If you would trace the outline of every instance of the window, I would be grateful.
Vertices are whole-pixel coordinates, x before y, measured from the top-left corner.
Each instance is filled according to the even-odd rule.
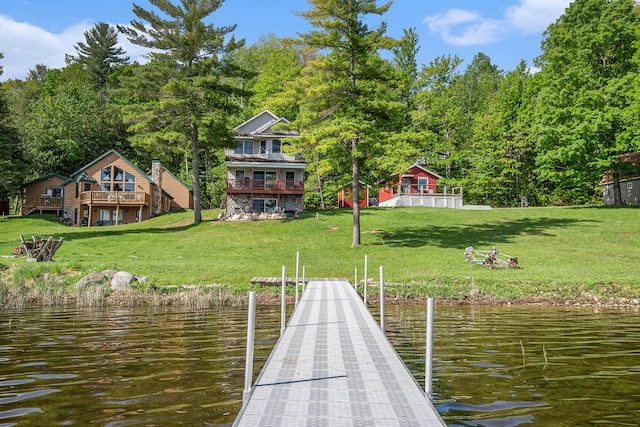
[[[111,210],[109,209],[100,209],[99,216],[99,221],[98,225],[110,225],[111,214]]]
[[[236,147],[234,151],[235,154],[253,154],[253,141],[249,140],[240,140],[236,142]]]
[[[235,172],[235,176],[237,180],[243,180],[245,177],[245,171],[243,170],[236,170]]]
[[[111,166],[105,168],[103,168],[101,174],[101,181],[111,181]]]
[[[135,177],[132,173],[126,172],[122,169],[116,166],[109,166],[102,169],[101,176],[100,191],[122,191],[135,192]],[[90,183],[85,183],[85,191],[90,191]]]
[[[83,191],[86,192],[91,191],[91,184],[89,183],[83,183],[83,188],[84,186]]]
[[[122,210],[110,209],[100,209],[99,214],[99,220],[97,225],[116,225],[116,212],[118,212],[117,223],[122,225],[123,212]]]
[[[286,171],[285,174],[286,188],[293,188],[295,185],[295,181],[294,183],[295,176],[293,171]]]
[[[428,188],[428,178],[426,177],[418,177],[418,191],[421,193],[427,192]]]
[[[282,153],[281,149],[282,145],[281,141],[277,139],[273,139],[275,140],[272,140],[272,153],[277,154]]]
[[[265,184],[264,188],[267,189],[271,189],[274,187],[274,183],[277,179],[277,173],[274,171],[267,171],[263,174],[265,174]]]
[[[116,181],[120,182],[124,181],[124,171],[121,169],[115,166],[113,166],[113,173],[114,177],[113,180]]]
[[[626,184],[627,190],[632,190],[633,188],[633,182],[627,182],[627,186]]]
[[[53,197],[58,197],[56,198],[62,197],[62,189],[60,188],[47,188],[46,191],[46,196]]]
[[[277,199],[253,199],[253,211],[256,213],[274,213],[277,209]]]
[[[260,154],[267,154],[267,141],[265,140],[261,140],[260,143]]]

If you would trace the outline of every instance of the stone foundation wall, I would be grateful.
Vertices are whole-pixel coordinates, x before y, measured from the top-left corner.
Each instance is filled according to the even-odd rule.
[[[253,207],[252,200],[250,195],[234,194],[227,194],[227,212],[229,215],[238,214],[252,213]],[[303,210],[303,197],[300,195],[282,195],[280,197],[279,212],[285,212],[292,211],[299,215]]]
[[[289,211],[293,211],[298,214],[303,211],[303,196],[299,195],[283,195],[280,199],[280,210],[285,212]]]
[[[250,195],[234,194],[227,194],[227,212],[232,215],[234,214],[249,213],[252,211],[252,201]]]

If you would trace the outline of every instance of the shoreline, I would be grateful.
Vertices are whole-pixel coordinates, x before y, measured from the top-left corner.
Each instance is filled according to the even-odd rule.
[[[225,307],[242,308],[247,306],[248,296],[221,292],[217,293],[203,292],[203,288],[196,288],[169,294],[150,293],[133,290],[104,293],[100,288],[89,296],[75,292],[52,292],[37,293],[29,292],[18,297],[14,294],[8,298],[6,294],[0,294],[0,311],[12,311],[37,308],[74,306],[86,309],[99,309],[111,307],[180,307],[194,311]],[[584,307],[615,309],[640,309],[640,302],[636,299],[612,298],[606,301],[583,298],[552,299],[548,298],[525,298],[509,299],[487,295],[461,298],[442,298],[434,297],[437,305],[448,306],[476,306],[513,307],[524,306],[577,308]],[[406,297],[395,295],[386,295],[385,305],[406,306],[425,306],[429,296]],[[281,296],[272,292],[258,292],[256,296],[256,305],[279,307],[281,303]],[[379,299],[375,295],[367,299],[370,306],[379,306]],[[289,307],[295,303],[295,297],[287,294],[286,303]]]

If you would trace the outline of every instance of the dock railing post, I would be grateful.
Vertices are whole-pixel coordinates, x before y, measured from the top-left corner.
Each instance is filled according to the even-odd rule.
[[[384,293],[384,268],[385,267],[381,266],[379,267],[380,271],[380,323],[381,329],[383,333],[385,332],[385,328],[384,307],[384,298],[385,300]]]
[[[434,298],[428,298],[427,304],[426,337],[425,373],[425,392],[430,401],[432,397],[432,381],[433,359],[433,334],[434,312]]]
[[[299,262],[300,256],[299,252],[296,252],[296,268],[295,289],[295,308],[296,306],[297,308],[299,296],[298,298],[299,280]]]
[[[251,389],[253,373],[253,363],[254,347],[255,327],[256,305],[256,292],[252,290],[249,294],[249,306],[247,330],[246,358],[245,365],[245,383],[243,393],[243,404],[245,404],[248,398]]]
[[[282,285],[281,308],[281,335],[283,335],[285,330],[286,322],[286,266],[282,265]]]
[[[363,292],[363,301],[366,307],[367,305],[367,298],[368,278],[368,255],[365,255],[364,268],[364,278],[363,287],[364,285]]]
[[[358,288],[358,271],[357,267],[355,267],[354,278],[354,288],[357,294]]]

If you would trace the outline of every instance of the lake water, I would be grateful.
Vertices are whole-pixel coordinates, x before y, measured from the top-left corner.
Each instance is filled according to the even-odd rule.
[[[239,410],[244,379],[244,357],[246,333],[246,309],[225,308],[196,313],[178,309],[120,308],[89,310],[56,308],[49,310],[27,310],[16,312],[0,312],[0,426],[174,426],[179,425],[230,426]],[[434,403],[449,426],[632,426],[640,425],[640,314],[637,310],[581,308],[436,306],[434,362]],[[387,305],[385,316],[389,338],[420,384],[424,384],[425,307]],[[278,309],[258,306],[254,374],[262,367],[278,337],[280,317]],[[377,317],[377,307],[370,309]]]

